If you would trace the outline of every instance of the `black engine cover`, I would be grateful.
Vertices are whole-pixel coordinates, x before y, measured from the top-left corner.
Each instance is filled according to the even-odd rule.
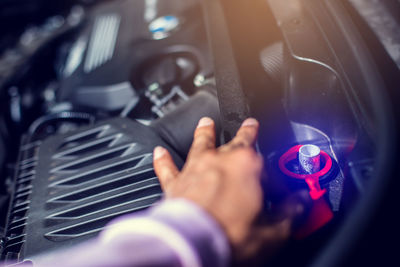
[[[182,160],[160,138],[151,128],[125,118],[115,118],[89,127],[85,127],[70,134],[54,136],[42,141],[22,145],[20,153],[19,169],[16,174],[15,189],[8,218],[7,235],[2,253],[3,258],[26,260],[39,253],[48,252],[55,248],[73,245],[94,236],[112,219],[123,214],[141,210],[150,206],[161,197],[162,192],[152,167],[152,151],[155,146],[161,145],[169,149],[177,165],[182,165]]]

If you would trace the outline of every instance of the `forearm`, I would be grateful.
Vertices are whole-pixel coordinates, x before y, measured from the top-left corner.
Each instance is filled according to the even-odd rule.
[[[34,260],[37,266],[55,266],[59,267],[70,266],[95,267],[106,266],[110,267],[129,266],[188,266],[192,267],[199,266],[226,266],[229,258],[229,247],[225,235],[213,218],[197,206],[185,200],[180,199],[163,201],[159,205],[141,213],[128,215],[118,218],[109,224],[100,234],[98,238],[75,248],[42,256]]]

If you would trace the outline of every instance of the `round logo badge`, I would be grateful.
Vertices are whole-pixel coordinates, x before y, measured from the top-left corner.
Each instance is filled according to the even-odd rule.
[[[180,23],[179,19],[177,17],[170,15],[166,15],[168,16],[164,16],[154,19],[149,25],[149,30],[152,34],[154,39],[158,40],[166,38],[170,36],[173,31],[177,29]]]

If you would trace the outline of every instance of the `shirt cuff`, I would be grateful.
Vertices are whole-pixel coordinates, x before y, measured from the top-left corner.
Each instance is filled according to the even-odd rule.
[[[158,205],[141,214],[136,214],[125,216],[115,220],[110,225],[100,236],[100,241],[106,243],[111,242],[119,237],[134,234],[146,235],[155,238],[164,243],[173,250],[184,267],[207,266],[223,267],[228,265],[230,256],[230,250],[229,243],[224,232],[218,223],[205,211],[200,207],[190,201],[183,199],[172,199],[163,201]]]

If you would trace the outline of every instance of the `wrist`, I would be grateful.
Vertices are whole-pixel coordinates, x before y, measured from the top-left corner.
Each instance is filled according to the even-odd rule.
[[[162,222],[171,227],[181,234],[190,243],[200,256],[203,266],[227,266],[230,258],[230,246],[226,234],[214,217],[201,207],[193,202],[182,198],[176,198],[163,201],[157,206],[149,210],[150,217],[158,221]]]

